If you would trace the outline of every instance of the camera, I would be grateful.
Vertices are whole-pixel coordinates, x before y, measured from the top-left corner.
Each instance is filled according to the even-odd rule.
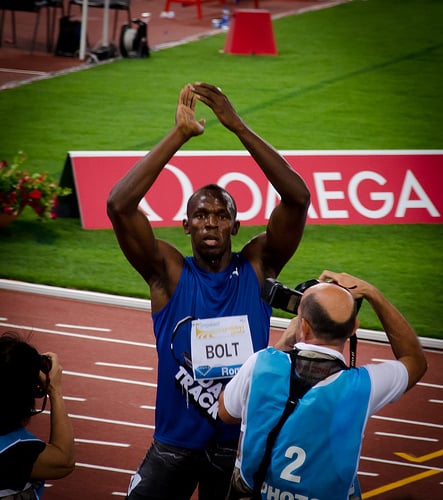
[[[294,289],[287,287],[277,280],[271,278],[267,278],[264,283],[261,294],[262,299],[274,308],[280,309],[293,314],[296,315],[302,297],[305,290],[311,286],[319,283],[319,281],[315,279],[309,280],[299,284]]]
[[[35,398],[44,398],[47,394],[47,389],[49,385],[49,373],[52,367],[52,362],[50,357],[46,355],[40,355],[39,370],[46,375],[46,382],[42,383],[39,376],[38,376],[33,389],[33,394]]]
[[[41,370],[44,374],[48,375],[52,367],[52,361],[50,357],[46,355],[40,355],[40,372]]]
[[[312,286],[321,282],[316,279],[308,280],[299,284],[293,289],[285,286],[277,280],[270,278],[266,278],[261,291],[261,298],[274,308],[277,308],[296,315],[298,314],[298,308],[302,297],[305,291]],[[355,368],[356,362],[357,337],[355,334],[350,337],[350,366]],[[355,307],[356,313],[358,313],[362,304],[363,298],[361,297],[355,300]]]
[[[277,280],[270,278],[266,278],[261,293],[261,298],[274,308],[280,309],[293,314],[297,315],[299,305],[304,292],[313,285],[320,283],[320,281],[316,279],[308,280],[299,284],[293,289],[285,286]],[[362,304],[363,298],[355,299],[356,311],[358,313]]]

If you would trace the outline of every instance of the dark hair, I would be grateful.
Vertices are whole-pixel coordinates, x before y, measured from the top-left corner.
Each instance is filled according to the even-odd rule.
[[[234,199],[230,193],[225,189],[218,185],[213,183],[201,187],[192,194],[189,198],[187,208],[189,208],[190,201],[197,196],[202,192],[207,191],[213,192],[217,196],[221,198],[225,201],[227,207],[232,216],[233,220],[235,220],[237,216],[237,208],[236,203]]]
[[[0,434],[5,434],[26,424],[33,413],[35,406],[35,389],[39,379],[41,359],[38,351],[14,332],[8,331],[0,335],[0,400],[3,409],[8,409],[0,412]]]
[[[328,313],[317,300],[314,294],[310,294],[304,297],[302,309],[302,315],[309,323],[314,332],[315,336],[321,339],[332,343],[344,341],[353,333],[357,311],[356,304],[354,307],[348,319],[343,322],[338,322],[332,319]]]

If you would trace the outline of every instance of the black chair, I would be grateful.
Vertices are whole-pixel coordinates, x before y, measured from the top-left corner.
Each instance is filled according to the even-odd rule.
[[[36,14],[32,44],[31,53],[34,51],[36,43],[40,21],[41,11],[46,8],[46,44],[48,52],[51,52],[53,47],[57,9],[61,9],[61,15],[64,16],[64,0],[0,0],[0,8],[1,12],[0,25],[0,46],[2,45],[4,21],[6,11],[10,10],[11,16],[12,41],[15,46],[17,40],[15,12],[30,12]]]
[[[109,0],[109,9],[115,11],[114,18],[113,36],[113,40],[115,41],[117,32],[117,27],[118,17],[119,11],[126,11],[129,25],[131,23],[130,0]],[[105,6],[105,0],[88,0],[88,8],[99,8],[103,9]],[[68,17],[70,14],[71,6],[75,5],[81,8],[83,4],[83,0],[69,0],[68,7]]]

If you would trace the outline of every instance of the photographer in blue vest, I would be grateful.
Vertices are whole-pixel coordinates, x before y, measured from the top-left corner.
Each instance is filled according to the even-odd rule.
[[[45,480],[62,478],[74,471],[74,438],[72,425],[64,405],[62,389],[62,368],[55,353],[46,353],[42,355],[16,332],[5,332],[0,337],[0,398],[2,402],[2,408],[0,412],[0,498],[27,500],[39,499],[43,493]],[[50,441],[45,442],[34,435],[27,429],[30,419],[44,410],[48,398],[50,402]]]
[[[326,500],[345,500],[349,498],[361,498],[356,479],[362,438],[368,418],[387,404],[396,400],[419,381],[427,369],[426,359],[414,330],[403,316],[375,286],[348,274],[325,270],[317,283],[305,290],[299,303],[297,316],[293,318],[284,334],[275,345],[252,355],[226,387],[219,400],[219,417],[227,423],[242,423],[242,435],[228,499],[250,499],[285,498],[298,498]],[[356,300],[366,299],[378,317],[389,340],[396,360],[347,369],[343,353],[345,345],[358,328]]]
[[[230,426],[217,419],[218,395],[237,367],[229,365],[223,368],[224,378],[208,377],[208,373],[217,370],[215,357],[227,360],[238,354],[239,365],[253,352],[268,346],[271,307],[261,299],[261,288],[266,278],[276,278],[297,249],[303,234],[310,196],[304,181],[275,148],[261,138],[244,122],[220,88],[207,83],[187,84],[180,92],[176,113],[175,125],[149,153],[134,165],[112,190],[108,199],[108,213],[121,248],[128,260],[150,287],[153,325],[158,355],[158,378],[154,440],[146,456],[130,483],[128,496],[130,500],[147,499],[183,500],[191,498],[197,486],[200,500],[219,500],[225,499],[234,465],[240,426]],[[177,151],[189,140],[206,132],[204,120],[196,120],[195,111],[198,102],[208,106],[222,125],[236,136],[282,199],[271,213],[266,230],[255,236],[238,252],[233,252],[231,239],[238,233],[240,225],[235,200],[223,187],[211,183],[195,191],[188,200],[186,217],[183,221],[183,232],[190,237],[192,256],[185,256],[171,244],[156,237],[148,219],[137,207],[148,191],[155,188],[156,179]],[[204,342],[221,332],[233,332],[232,340],[202,347],[208,362],[197,363],[196,353]]]

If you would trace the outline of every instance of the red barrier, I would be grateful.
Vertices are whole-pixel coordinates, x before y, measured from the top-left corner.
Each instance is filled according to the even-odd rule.
[[[273,30],[271,15],[269,11],[260,9],[237,9],[231,18],[230,25],[223,52],[233,54],[258,55],[277,55],[277,50]]]

